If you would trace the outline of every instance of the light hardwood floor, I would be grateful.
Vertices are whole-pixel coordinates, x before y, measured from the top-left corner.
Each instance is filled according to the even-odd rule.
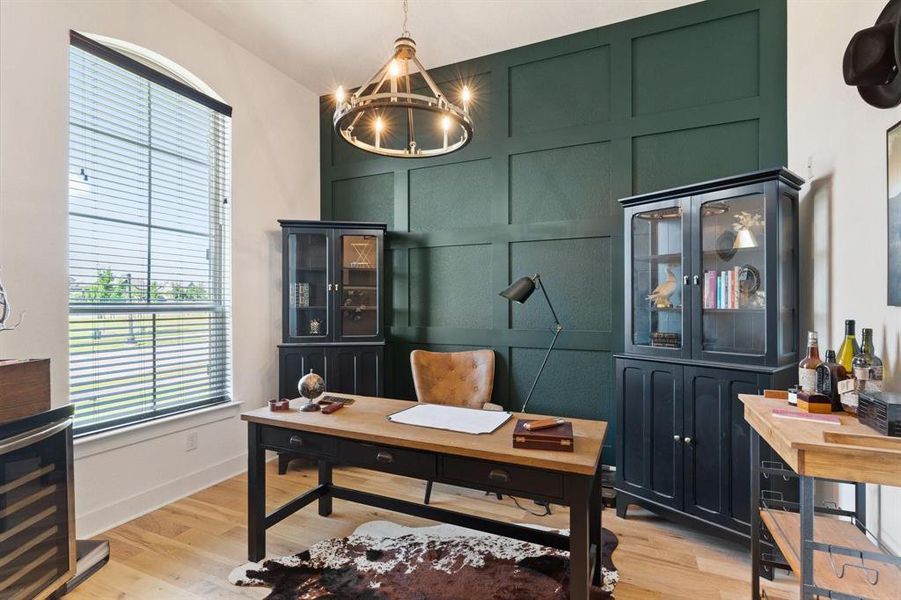
[[[246,562],[246,476],[242,474],[97,536],[111,541],[112,560],[68,598],[75,600],[126,598],[131,599],[264,598],[267,589],[232,587],[226,580],[231,569]],[[748,554],[746,548],[684,529],[633,508],[627,520],[618,519],[611,509],[603,512],[603,526],[617,534],[620,544],[613,557],[622,578],[615,592],[618,600],[638,598],[712,598],[746,600],[750,595]],[[347,535],[363,522],[381,519],[412,525],[430,524],[423,520],[337,500],[331,518],[319,518],[313,504],[268,531],[268,556],[292,554],[323,538]],[[436,484],[431,501],[436,505],[509,521],[567,527],[566,509],[554,505],[552,517],[536,517],[523,513],[507,496],[501,501],[476,491]],[[421,500],[425,482],[354,469],[336,469],[334,482],[412,500]],[[287,475],[277,476],[274,462],[269,462],[267,474],[268,503],[271,508],[295,496],[301,490],[315,485],[315,470],[295,462]],[[794,579],[786,575],[767,585],[770,598],[796,598]],[[529,502],[520,501],[525,507],[538,509]]]

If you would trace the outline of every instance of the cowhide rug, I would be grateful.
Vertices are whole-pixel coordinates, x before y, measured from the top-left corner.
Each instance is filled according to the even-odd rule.
[[[302,600],[326,598],[336,600],[456,600],[472,598],[515,600],[562,600],[568,598],[568,552],[448,525],[414,528],[383,521],[373,521],[361,525],[349,537],[325,540],[298,554],[244,565],[235,569],[228,579],[235,585],[271,587],[272,591],[266,600]],[[601,588],[593,588],[592,598],[611,598],[619,576],[611,560],[618,541],[613,533],[603,530],[603,579]]]

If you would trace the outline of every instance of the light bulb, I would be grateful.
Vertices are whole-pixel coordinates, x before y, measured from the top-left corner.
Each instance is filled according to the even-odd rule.
[[[396,77],[400,72],[400,67],[397,60],[392,60],[389,67],[389,73],[392,77]]]
[[[442,126],[444,131],[446,132],[450,129],[451,125],[451,120],[449,116],[445,115],[442,120]]]
[[[335,92],[335,96],[336,100],[339,104],[343,103],[345,100],[346,95],[343,86],[339,86],[336,90]]]
[[[375,131],[379,133],[384,129],[384,125],[383,121],[381,117],[377,117],[376,121],[375,122]]]
[[[468,87],[469,86],[464,86],[462,90],[462,100],[464,103],[468,103],[470,101],[471,97],[471,93]]]

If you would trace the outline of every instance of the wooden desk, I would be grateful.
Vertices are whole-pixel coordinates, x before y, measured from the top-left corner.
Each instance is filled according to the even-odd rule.
[[[241,414],[248,423],[248,559],[255,562],[265,557],[265,530],[317,499],[321,517],[332,512],[332,497],[570,551],[570,594],[573,599],[588,598],[589,582],[600,582],[601,514],[600,458],[607,427],[606,422],[572,419],[575,440],[573,453],[512,448],[512,434],[516,417],[539,418],[517,413],[493,434],[475,435],[397,424],[387,420],[387,415],[417,404],[409,401],[353,396],[355,403],[332,414],[270,411],[267,407]],[[334,485],[332,481],[332,465],[346,465],[546,501],[570,507],[570,535],[567,536]],[[266,515],[265,508],[265,454],[265,450],[290,451],[318,461],[319,485]]]
[[[837,598],[896,598],[901,586],[901,559],[885,555],[865,536],[865,483],[901,486],[901,440],[880,435],[859,422],[855,416],[843,413],[832,413],[841,420],[841,426],[776,417],[772,414],[773,408],[788,408],[786,402],[753,395],[739,394],[746,421],[751,425],[751,486],[753,502],[751,516],[752,598],[759,598],[759,578],[761,563],[760,520],[765,524],[774,542],[800,580],[801,599],[821,596]],[[855,511],[837,508],[815,507],[814,484],[817,478],[856,484]],[[760,474],[794,477],[800,479],[800,501],[795,508],[777,500],[771,508],[760,496]],[[761,465],[759,458],[759,441],[761,437],[773,448],[792,471],[771,464]],[[880,569],[876,584],[868,583],[865,576],[872,577],[874,568]],[[836,516],[854,517],[854,522],[816,515],[823,513]],[[763,505],[758,512],[757,501]]]

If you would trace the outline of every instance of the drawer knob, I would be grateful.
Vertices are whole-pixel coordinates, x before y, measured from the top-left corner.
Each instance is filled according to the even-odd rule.
[[[681,441],[681,437],[679,434],[675,434],[673,438],[675,442]]]
[[[505,483],[509,482],[509,475],[506,471],[499,469],[492,469],[489,473],[488,477],[492,481],[496,482]]]
[[[303,440],[300,436],[294,435],[292,435],[289,439],[289,444],[295,446],[299,446],[297,447],[303,446]]]
[[[690,437],[685,437],[683,441],[684,441],[685,444],[691,445],[693,442],[692,438]]]
[[[384,451],[379,451],[376,457],[377,462],[382,463],[391,464],[394,460],[393,456],[390,452]]]

